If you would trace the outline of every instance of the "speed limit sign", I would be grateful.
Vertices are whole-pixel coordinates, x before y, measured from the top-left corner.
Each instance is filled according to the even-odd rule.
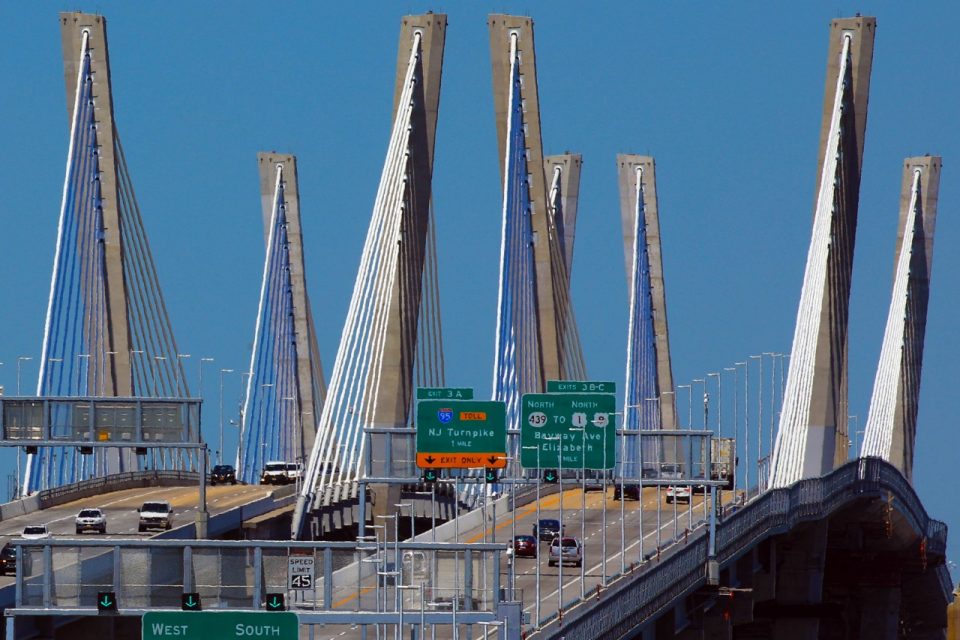
[[[313,590],[315,579],[315,559],[312,555],[308,556],[304,555],[291,555],[288,559],[288,590]]]

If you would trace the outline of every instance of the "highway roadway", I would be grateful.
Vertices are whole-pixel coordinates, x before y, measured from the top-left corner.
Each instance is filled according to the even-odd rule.
[[[561,604],[568,607],[583,594],[592,595],[602,583],[605,570],[608,579],[641,560],[640,543],[640,501],[614,501],[612,488],[608,489],[606,496],[600,491],[583,494],[579,488],[563,491],[562,520],[565,524],[565,535],[584,539],[583,581],[580,568],[570,565],[548,567],[549,543],[539,543],[539,558],[517,558],[515,566],[517,598],[522,600],[524,613],[531,621],[548,619],[556,614]],[[696,494],[691,504],[665,504],[666,488],[658,496],[657,488],[645,488],[642,513],[643,553],[649,556],[656,553],[658,536],[661,550],[677,538],[682,543],[685,530],[704,520],[704,497]],[[496,523],[488,523],[486,533],[482,527],[460,532],[460,542],[509,542],[515,529],[516,535],[530,534],[537,517],[537,502],[516,509],[516,513],[499,514]],[[317,626],[311,636],[303,629],[300,637],[333,640],[353,640],[362,638],[360,629],[338,625]],[[540,517],[561,519],[561,494],[555,494],[539,500]],[[335,591],[334,609],[357,610],[357,591],[356,587]],[[360,590],[361,610],[374,610],[377,589],[372,578]],[[405,623],[416,620],[419,609],[419,596],[415,590],[405,591]],[[508,588],[511,568],[505,559],[500,568],[502,588]],[[484,628],[477,625],[469,636],[466,626],[461,626],[459,638],[483,637]],[[430,638],[452,638],[452,627],[438,627]],[[474,598],[480,598],[484,578],[474,573]],[[375,628],[369,628],[368,639],[378,638]],[[387,595],[392,610],[394,592],[391,587]],[[495,636],[496,627],[488,627],[488,636]],[[604,536],[606,540],[606,561],[603,554]],[[539,574],[539,607],[536,598]],[[385,633],[391,637],[394,631],[391,627]],[[487,591],[486,598],[494,595]]]
[[[143,533],[138,533],[139,515],[137,509],[147,500],[168,500],[173,508],[173,528],[195,522],[198,506],[198,486],[188,487],[153,487],[128,489],[85,498],[13,518],[0,522],[0,544],[5,544],[11,539],[19,536],[25,526],[46,524],[53,538],[150,538],[161,531],[153,530]],[[275,487],[235,485],[220,485],[207,488],[207,507],[211,516],[265,496]],[[103,536],[93,532],[76,535],[75,530],[75,517],[82,508],[101,508],[107,516],[107,534]],[[14,577],[0,577],[0,589],[13,583]]]

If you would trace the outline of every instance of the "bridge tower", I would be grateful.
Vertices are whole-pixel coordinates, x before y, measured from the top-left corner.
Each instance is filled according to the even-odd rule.
[[[292,155],[260,152],[258,158],[266,253],[250,369],[242,418],[241,444],[237,462],[240,478],[247,483],[256,483],[267,460],[302,461],[313,446],[317,419],[321,414],[326,388],[306,282],[296,158]]]
[[[812,237],[806,265],[783,404],[772,462],[771,483],[773,487],[784,487],[804,478],[822,476],[847,458],[847,342],[848,308],[859,197],[859,192],[876,19],[859,17],[835,20],[831,23],[826,86],[822,122]]]
[[[347,317],[293,523],[294,536],[305,535],[306,515],[331,501],[356,500],[357,483],[366,470],[374,477],[408,477],[414,473],[414,445],[409,431],[389,432],[412,426],[414,387],[443,384],[443,370],[434,227],[430,210],[434,143],[438,113],[443,55],[447,16],[432,13],[402,18],[390,141]],[[399,501],[399,487],[392,487],[374,502],[384,508]]]
[[[907,479],[912,479],[913,460],[927,311],[932,263],[940,173],[942,162],[940,157],[907,157],[904,164],[897,243],[895,254],[893,292],[860,455],[881,457],[897,467]]]
[[[586,370],[570,294],[570,280],[581,158],[577,153],[543,158],[533,28],[531,18],[496,14],[488,18],[492,65],[494,103],[503,185],[503,215],[493,392],[494,398],[506,402],[508,428],[518,427],[520,399],[524,393],[542,392],[548,379],[585,379]],[[508,447],[513,459],[519,459],[518,439],[512,438]]]
[[[628,331],[624,427],[633,430],[677,429],[677,423],[668,330],[654,157],[620,153],[617,158],[626,275],[630,307]],[[645,442],[642,452],[632,435],[625,450],[625,474],[629,477],[641,477],[637,454],[643,462],[676,462],[679,454],[675,447],[658,448],[655,442]]]
[[[44,396],[118,396],[187,397],[189,393],[126,160],[115,125],[105,16],[79,13],[60,13],[60,19],[70,135],[51,286],[48,303],[37,392]],[[99,475],[137,469],[144,460],[118,448],[87,455],[61,448],[48,448],[28,457],[23,488],[26,493]],[[153,468],[170,468],[194,464],[179,452],[152,449],[145,460]]]

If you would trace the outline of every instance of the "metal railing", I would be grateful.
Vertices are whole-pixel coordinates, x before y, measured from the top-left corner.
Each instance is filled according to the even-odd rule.
[[[421,587],[431,611],[441,611],[458,602],[464,612],[496,614],[502,599],[499,566],[506,544],[342,542],[127,540],[11,540],[17,551],[16,610],[33,613],[42,608],[57,616],[57,609],[75,615],[96,612],[98,592],[114,591],[121,612],[136,613],[149,609],[180,609],[182,593],[199,593],[205,609],[263,610],[267,593],[286,593],[288,606],[299,611],[377,612],[389,613],[401,605],[408,611],[420,608],[404,590]],[[311,567],[306,588],[293,588],[290,579],[290,566],[306,558]]]
[[[746,505],[731,512],[716,528],[716,559],[721,565],[736,558],[765,538],[791,530],[801,522],[825,518],[855,500],[869,497],[885,499],[925,539],[929,556],[945,554],[947,527],[944,523],[930,519],[909,482],[890,464],[878,458],[866,458],[850,462],[824,477],[801,481],[788,488],[767,491]],[[585,602],[566,612],[563,627],[555,623],[546,626],[531,637],[578,639],[587,640],[602,637],[620,637],[636,628],[689,591],[705,583],[708,542],[707,531],[702,528],[689,537],[687,544],[657,562],[642,567],[639,574],[623,577],[613,583],[599,602]],[[949,576],[939,575],[945,598],[950,592]],[[947,574],[943,567],[938,567],[939,574]]]

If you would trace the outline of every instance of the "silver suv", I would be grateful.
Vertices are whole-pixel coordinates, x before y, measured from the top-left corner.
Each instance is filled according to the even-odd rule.
[[[552,567],[560,563],[573,563],[578,567],[582,565],[583,559],[583,545],[579,539],[571,537],[562,537],[558,536],[553,539],[550,547],[548,564]]]
[[[76,533],[80,534],[88,530],[92,530],[101,534],[106,534],[106,517],[100,508],[91,508],[89,509],[82,509],[75,518]]]

